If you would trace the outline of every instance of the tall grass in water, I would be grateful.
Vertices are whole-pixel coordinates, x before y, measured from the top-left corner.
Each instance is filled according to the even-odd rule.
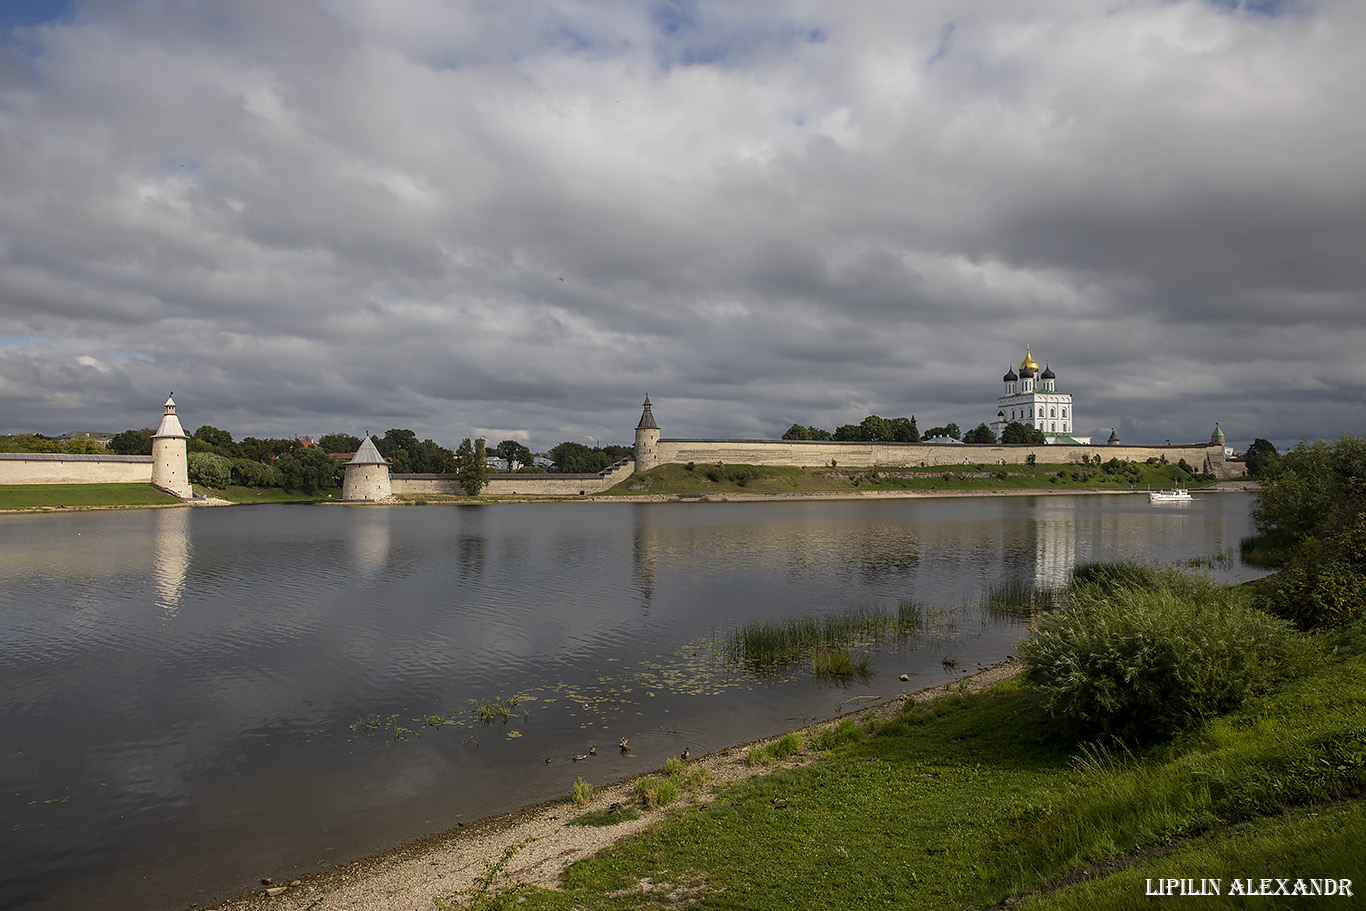
[[[1045,611],[1053,609],[1056,605],[1059,593],[1051,587],[1040,587],[1029,581],[1014,579],[992,585],[988,588],[982,606],[986,610],[1009,615],[1034,618]]]
[[[851,649],[909,640],[925,626],[926,610],[915,601],[902,601],[895,613],[881,608],[856,607],[839,614],[798,616],[781,622],[756,621],[741,626],[730,634],[720,650],[727,661],[757,672],[780,672],[798,662],[810,661],[817,673],[840,677],[872,672],[868,659],[851,655]]]

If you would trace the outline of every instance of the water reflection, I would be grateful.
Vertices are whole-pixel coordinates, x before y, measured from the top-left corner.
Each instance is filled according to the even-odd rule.
[[[174,617],[180,606],[191,555],[190,530],[190,511],[184,508],[154,510],[152,535],[152,572],[157,594],[157,603],[168,618]]]
[[[391,545],[391,518],[395,510],[388,508],[366,507],[348,507],[348,511],[355,513],[350,530],[350,562],[352,571],[362,580],[372,580],[388,563]]]

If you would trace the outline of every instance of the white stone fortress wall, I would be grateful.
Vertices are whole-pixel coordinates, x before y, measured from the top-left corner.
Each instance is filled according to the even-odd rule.
[[[93,454],[21,453],[0,453],[0,484],[122,483],[150,483],[152,479],[153,456],[128,456]]]
[[[830,466],[857,468],[888,467],[926,467],[960,465],[1026,465],[1032,453],[1041,464],[1079,463],[1099,456],[1106,462],[1113,458],[1142,462],[1151,457],[1164,457],[1173,465],[1183,459],[1197,471],[1207,471],[1221,479],[1242,476],[1242,464],[1226,462],[1223,445],[1203,444],[1160,446],[1088,445],[1012,445],[986,444],[932,445],[917,443],[864,443],[821,441],[722,440],[683,440],[659,439],[654,447],[658,463],[713,463],[809,467]]]

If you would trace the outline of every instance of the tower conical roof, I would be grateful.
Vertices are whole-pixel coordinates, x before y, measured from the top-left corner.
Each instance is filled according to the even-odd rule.
[[[176,406],[174,402],[172,393],[168,398],[165,404],[163,417],[153,438],[179,438],[183,439],[187,437],[176,413]]]
[[[364,440],[348,464],[364,465],[369,464],[386,464],[386,460],[382,457],[370,436],[367,434]]]
[[[643,404],[643,413],[636,429],[659,429],[652,414],[652,406],[647,394]]]
[[[1027,343],[1026,357],[1021,363],[1019,369],[1022,376],[1028,371],[1032,374],[1038,372],[1039,366],[1030,353],[1029,346]]]

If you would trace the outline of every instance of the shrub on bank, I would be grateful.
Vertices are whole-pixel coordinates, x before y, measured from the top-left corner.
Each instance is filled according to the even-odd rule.
[[[1366,599],[1366,511],[1356,516],[1352,523],[1323,542],[1310,538],[1299,545],[1282,571],[1257,585],[1256,603],[1259,607],[1288,620],[1305,630],[1340,626],[1363,615],[1363,603]]]
[[[1219,588],[1211,581],[1173,571],[1119,570],[1098,581],[1075,581],[1066,594],[1064,609],[1044,615],[1037,630],[1022,644],[1021,653],[1027,665],[1026,680],[1044,692],[1046,711],[1066,734],[1085,739],[1107,734],[1140,741],[1163,740],[1206,717],[1226,713],[1251,695],[1265,692],[1300,668],[1308,646],[1289,623],[1253,607],[1246,592]],[[1117,577],[1147,577],[1139,584],[1126,584]]]
[[[205,452],[192,452],[187,455],[187,468],[189,480],[193,483],[217,489],[223,488],[231,484],[232,472],[232,461],[216,454]]]

